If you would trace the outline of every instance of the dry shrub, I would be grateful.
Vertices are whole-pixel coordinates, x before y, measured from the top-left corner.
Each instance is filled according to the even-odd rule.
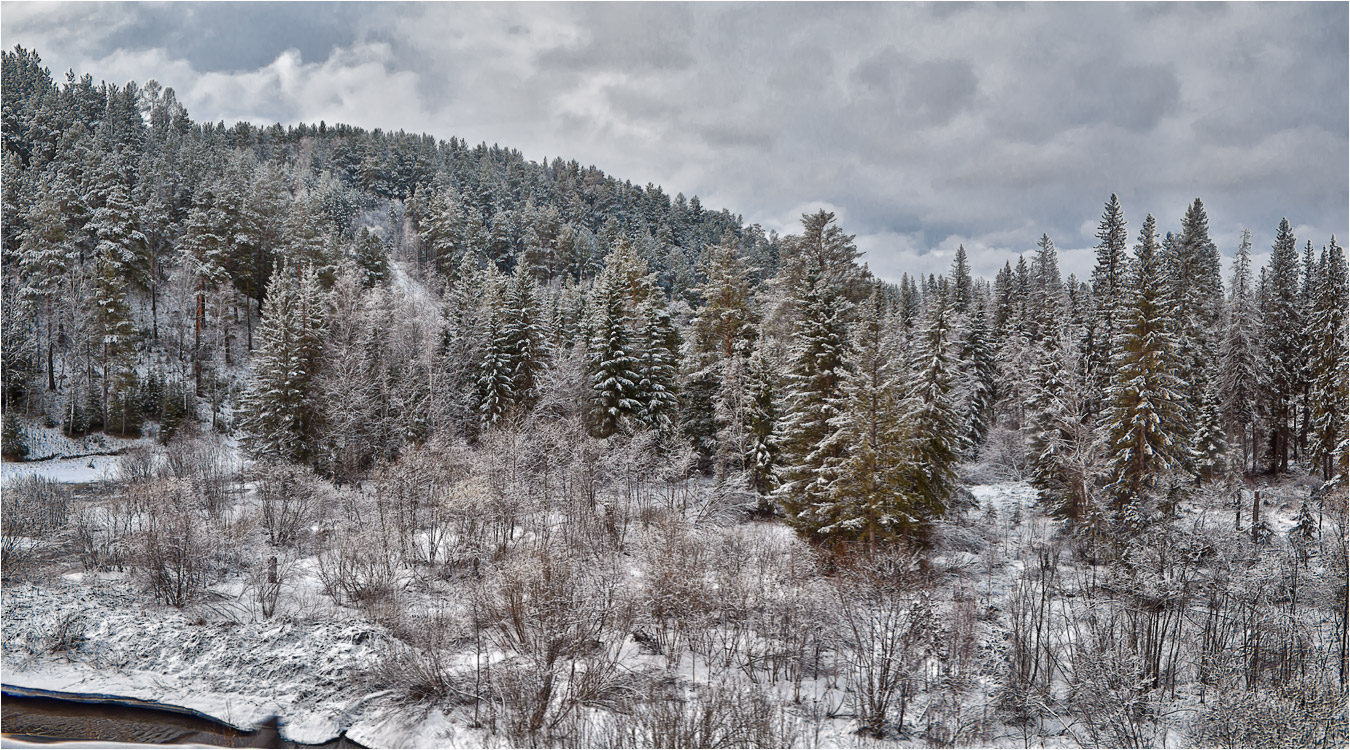
[[[208,577],[213,534],[198,511],[194,495],[184,482],[166,479],[148,490],[154,497],[146,504],[144,523],[138,534],[137,569],[146,586],[156,598],[168,605],[180,608],[194,600],[205,586]]]
[[[598,744],[611,747],[712,748],[780,748],[793,746],[797,739],[796,724],[761,686],[732,680],[689,688],[671,681],[649,679],[641,696],[630,701],[614,714]]]
[[[9,579],[30,573],[38,565],[45,544],[68,523],[72,495],[68,488],[43,477],[28,476],[10,480],[0,495],[0,568],[5,579]]]
[[[275,546],[296,545],[313,521],[326,498],[322,481],[308,468],[293,464],[268,462],[259,464],[254,471],[262,523],[267,532],[270,543]]]
[[[575,729],[571,722],[580,707],[613,705],[620,699],[623,683],[619,658],[633,621],[634,607],[618,584],[624,577],[616,566],[576,558],[543,545],[525,550],[484,581],[476,594],[474,619],[481,624],[489,646],[509,656],[493,665],[488,676],[494,722],[513,746],[557,744]]]

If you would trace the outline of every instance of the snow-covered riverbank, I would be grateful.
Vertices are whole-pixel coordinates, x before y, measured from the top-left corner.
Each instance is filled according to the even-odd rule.
[[[24,584],[5,588],[3,672],[5,685],[51,691],[124,697],[187,709],[241,729],[251,729],[273,715],[280,717],[283,737],[310,745],[329,741],[345,731],[352,740],[367,746],[443,746],[455,739],[446,721],[435,712],[413,717],[393,704],[384,692],[367,692],[360,687],[360,672],[369,666],[386,634],[384,629],[357,619],[319,623],[260,622],[238,623],[196,621],[181,611],[146,606],[123,579],[109,577],[96,582],[61,580],[39,586]],[[51,652],[51,637],[62,621],[80,622],[84,640],[71,649]]]

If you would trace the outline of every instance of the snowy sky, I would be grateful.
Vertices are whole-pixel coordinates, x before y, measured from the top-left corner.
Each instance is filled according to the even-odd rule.
[[[641,184],[653,182],[779,231],[795,231],[800,213],[823,206],[836,212],[882,276],[945,270],[959,241],[967,245],[975,271],[989,278],[1008,256],[1032,250],[1042,231],[1057,241],[1065,272],[1088,273],[1097,222],[1108,194],[1119,192],[1133,236],[1149,211],[1173,229],[1194,196],[1205,200],[1214,237],[1226,255],[1234,253],[1242,226],[1250,227],[1262,262],[1281,215],[1318,248],[1350,226],[1347,3],[1123,4],[774,4],[28,3],[4,2],[0,7],[4,45],[35,48],[59,79],[67,68],[115,82],[156,80],[174,89],[195,120],[344,123],[501,143],[536,159],[561,155]]]

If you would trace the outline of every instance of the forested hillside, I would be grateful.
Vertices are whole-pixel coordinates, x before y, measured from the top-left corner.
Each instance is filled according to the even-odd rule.
[[[70,497],[38,480],[6,493],[6,580],[34,580],[65,549],[91,576],[119,571],[142,599],[248,622],[279,618],[302,628],[345,617],[379,629],[386,646],[355,667],[364,683],[513,744],[728,746],[840,743],[847,732],[924,744],[1003,744],[1050,737],[1091,745],[1344,743],[1346,673],[1347,263],[1336,238],[1300,241],[1282,220],[1266,267],[1254,268],[1248,239],[1226,269],[1200,198],[1180,217],[1156,217],[1106,198],[1091,278],[1064,277],[1049,235],[989,279],[973,278],[962,248],[947,275],[879,280],[831,212],[804,214],[799,233],[781,237],[653,185],[637,186],[571,160],[529,161],[513,149],[330,124],[261,127],[194,122],[169,87],[53,79],[35,52],[17,48],[3,54],[3,430],[5,459],[42,458],[39,442],[102,434],[127,448],[100,513],[77,513]],[[7,623],[5,653],[50,654],[37,634],[14,638]]]

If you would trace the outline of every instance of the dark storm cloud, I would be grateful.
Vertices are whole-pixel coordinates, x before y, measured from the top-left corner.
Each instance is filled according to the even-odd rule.
[[[534,159],[558,155],[594,164],[639,184],[654,182],[788,232],[802,212],[821,206],[836,210],[880,274],[943,270],[957,244],[965,243],[977,271],[989,275],[1011,254],[1030,250],[1043,230],[1056,239],[1069,270],[1086,273],[1101,205],[1112,191],[1120,194],[1134,233],[1146,212],[1171,229],[1196,195],[1205,199],[1216,241],[1231,255],[1243,225],[1252,227],[1260,250],[1283,214],[1318,244],[1347,230],[1347,5],[1326,3],[854,4],[848,3],[540,4],[4,4],[5,39],[37,48],[58,71],[70,66],[112,80],[156,78],[175,89],[197,119],[326,120],[507,143]]]

